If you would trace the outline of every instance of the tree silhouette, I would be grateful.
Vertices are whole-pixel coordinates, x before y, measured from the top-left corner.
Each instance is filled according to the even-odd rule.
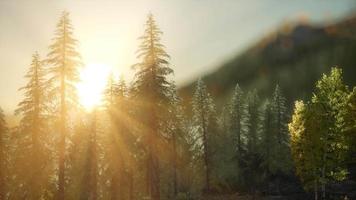
[[[65,151],[67,130],[67,115],[68,107],[76,103],[76,90],[74,85],[79,79],[78,72],[78,68],[81,64],[80,59],[80,55],[76,50],[77,40],[73,36],[73,28],[70,21],[68,12],[63,12],[59,22],[56,27],[55,37],[53,38],[53,42],[50,46],[50,51],[47,56],[47,61],[51,66],[49,70],[52,76],[49,80],[53,88],[51,92],[51,96],[59,99],[60,135],[58,150],[59,157],[58,158],[58,191],[57,198],[60,200],[64,200],[65,184]]]
[[[140,101],[143,101],[140,108],[140,118],[145,128],[143,132],[144,136],[144,143],[146,147],[147,167],[147,193],[150,198],[156,200],[160,199],[159,161],[158,156],[159,152],[157,146],[162,142],[162,136],[160,132],[160,125],[163,119],[161,113],[164,112],[163,106],[168,102],[169,83],[167,80],[167,76],[173,72],[167,60],[169,57],[160,41],[160,36],[162,33],[157,26],[152,14],[149,14],[145,26],[144,36],[140,37],[141,43],[137,52],[138,53],[138,57],[141,61],[132,67],[136,69],[135,80],[133,84],[134,94]]]
[[[29,81],[25,86],[20,88],[19,90],[24,92],[24,99],[18,105],[18,107],[14,114],[21,115],[20,128],[23,136],[21,137],[22,143],[19,147],[18,152],[21,148],[22,153],[29,157],[23,157],[22,165],[29,167],[30,172],[26,172],[28,177],[26,180],[23,180],[25,185],[29,191],[28,195],[30,199],[39,199],[43,195],[45,188],[48,184],[48,171],[49,153],[46,147],[48,144],[47,137],[48,127],[47,123],[48,111],[48,100],[46,94],[48,94],[46,80],[45,76],[47,75],[46,71],[43,66],[43,61],[41,61],[37,52],[32,57],[32,63],[25,77]],[[31,163],[26,160],[30,157],[31,159]],[[38,177],[35,179],[32,177]]]

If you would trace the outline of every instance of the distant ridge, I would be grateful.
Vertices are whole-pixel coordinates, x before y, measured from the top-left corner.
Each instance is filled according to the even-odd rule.
[[[352,15],[337,23],[323,26],[313,26],[305,23],[301,23],[291,27],[286,31],[282,27],[277,31],[262,39],[248,49],[222,65],[215,71],[203,77],[210,91],[216,99],[219,106],[230,94],[237,82],[246,91],[255,88],[259,91],[260,96],[265,97],[272,93],[273,89],[277,83],[280,85],[287,99],[288,105],[291,107],[294,101],[298,99],[304,99],[312,93],[315,83],[321,76],[321,74],[329,71],[331,67],[338,66],[342,68],[344,72],[344,80],[349,86],[354,86],[356,82],[356,15]],[[193,82],[181,88],[180,92],[187,103],[189,101],[194,90],[195,83]]]

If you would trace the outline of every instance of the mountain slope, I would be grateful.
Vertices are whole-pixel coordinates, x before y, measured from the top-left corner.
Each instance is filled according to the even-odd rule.
[[[246,91],[256,88],[262,97],[268,97],[272,92],[276,84],[280,85],[286,97],[290,108],[296,99],[304,99],[310,96],[314,87],[315,83],[321,76],[321,74],[329,71],[332,66],[340,66],[344,71],[344,76],[345,82],[349,85],[354,86],[356,82],[356,33],[356,15],[335,24],[321,27],[312,26],[305,24],[300,24],[296,26],[288,31],[282,29],[259,41],[256,45],[222,65],[214,72],[203,77],[203,78],[212,94],[216,97],[218,104],[221,104],[230,94],[236,83],[239,83],[242,88]],[[195,87],[195,83],[191,83],[181,88],[180,92],[186,101],[189,101]]]

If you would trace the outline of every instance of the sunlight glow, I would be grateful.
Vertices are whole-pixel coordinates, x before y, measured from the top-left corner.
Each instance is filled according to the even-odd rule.
[[[107,83],[107,79],[113,68],[109,66],[104,64],[90,64],[83,68],[83,69],[80,73],[80,80],[81,80],[77,85],[76,87],[78,91],[78,94],[80,102],[86,109],[90,110],[94,108],[96,106],[100,105],[102,100],[102,96],[105,89]]]

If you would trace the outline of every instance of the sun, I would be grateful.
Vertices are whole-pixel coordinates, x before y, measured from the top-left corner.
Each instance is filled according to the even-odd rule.
[[[82,106],[83,106],[88,110],[90,110],[97,106],[101,104],[102,100],[102,96],[105,89],[107,83],[107,79],[113,68],[104,64],[89,64],[83,68],[80,72],[80,82],[76,86],[78,92],[79,100]]]

